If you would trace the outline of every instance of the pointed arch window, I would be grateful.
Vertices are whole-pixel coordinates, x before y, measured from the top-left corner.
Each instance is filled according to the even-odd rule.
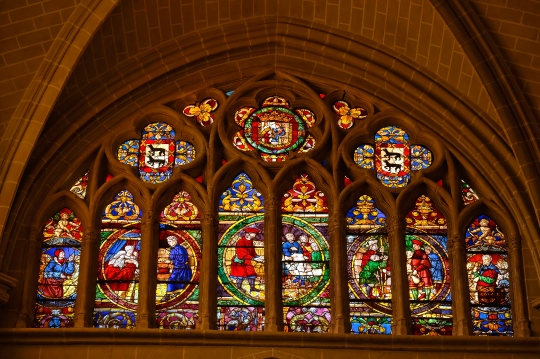
[[[282,226],[283,230],[282,243],[282,298],[284,317],[285,331],[300,332],[329,332],[331,320],[330,307],[330,266],[328,235],[328,204],[326,196],[323,192],[317,189],[315,184],[309,175],[303,173],[295,181],[292,189],[286,192],[282,199]]]
[[[94,326],[98,328],[134,328],[138,301],[138,294],[140,267],[141,235],[140,225],[142,217],[142,211],[135,202],[132,194],[127,190],[122,190],[102,212],[101,233],[98,261],[98,268],[96,294],[94,310]]]
[[[198,316],[199,296],[199,283],[202,243],[202,236],[200,222],[200,213],[197,207],[192,203],[190,194],[185,191],[180,191],[174,197],[171,203],[165,207],[160,216],[160,227],[157,260],[156,314],[156,323],[158,328],[167,329],[195,329]]]
[[[414,208],[407,214],[406,219],[407,228],[405,241],[407,264],[407,271],[412,322],[412,332],[416,335],[452,335],[452,314],[450,284],[450,273],[447,243],[448,242],[446,220],[443,215],[434,205],[429,197],[422,195],[417,200]]]
[[[80,220],[76,217],[75,213],[68,208],[64,208],[50,217],[43,229],[42,234],[43,238],[39,270],[38,288],[35,309],[34,326],[40,328],[64,328],[73,326],[80,264],[81,244],[83,230]]]
[[[388,236],[386,225],[386,216],[377,208],[374,200],[366,195],[361,195],[357,201],[356,206],[350,209],[346,215],[347,227],[347,267],[349,290],[349,297],[351,330],[352,334],[391,334],[392,315],[391,296],[391,276],[389,255]]]
[[[218,309],[217,317],[219,330],[251,331],[259,331],[264,329],[265,278],[264,267],[264,201],[262,195],[253,185],[251,179],[246,173],[242,172],[233,181],[231,186],[221,196],[219,202],[219,208],[218,275],[217,301]]]
[[[510,291],[510,279],[508,267],[508,255],[505,237],[496,223],[486,215],[481,215],[473,221],[467,230],[465,238],[466,244],[467,268],[473,325],[473,334],[480,336],[512,336],[513,332]]]

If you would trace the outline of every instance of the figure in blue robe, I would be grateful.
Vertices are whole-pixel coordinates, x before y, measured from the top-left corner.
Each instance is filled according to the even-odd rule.
[[[173,292],[184,288],[190,280],[192,276],[192,271],[189,262],[189,258],[187,250],[182,246],[178,244],[177,238],[173,236],[170,236],[166,239],[171,247],[169,259],[173,266],[169,279],[169,282],[167,286],[167,293]],[[184,283],[177,283],[182,281]],[[170,283],[175,281],[176,283]]]

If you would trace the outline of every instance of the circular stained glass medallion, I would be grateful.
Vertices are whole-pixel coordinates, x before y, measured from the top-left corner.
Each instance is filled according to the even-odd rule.
[[[271,107],[264,107],[254,112],[246,121],[244,128],[245,137],[248,143],[262,152],[269,154],[280,154],[289,152],[289,151],[298,149],[304,142],[306,138],[305,122],[297,115],[287,108],[270,106]]]

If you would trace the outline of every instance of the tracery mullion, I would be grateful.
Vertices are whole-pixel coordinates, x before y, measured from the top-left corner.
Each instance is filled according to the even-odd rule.
[[[216,328],[217,319],[216,318],[217,304],[216,300],[217,296],[217,285],[218,281],[216,276],[217,270],[217,250],[218,236],[217,227],[218,223],[217,216],[217,203],[213,200],[213,196],[210,196],[210,205],[201,220],[201,226],[203,241],[201,270],[200,275],[199,317],[196,325],[196,329],[207,330]],[[209,188],[209,193],[212,193],[212,188]]]
[[[527,307],[524,278],[523,267],[523,258],[520,245],[521,239],[518,234],[511,234],[509,239],[508,248],[508,267],[510,270],[511,292],[512,298],[512,308],[514,315],[514,335],[517,337],[528,337],[531,335],[530,322],[528,319]]]
[[[471,316],[470,303],[468,297],[469,290],[468,287],[468,278],[466,270],[465,252],[465,244],[461,234],[459,234],[455,224],[449,223],[449,240],[448,244],[449,258],[451,262],[450,268],[451,272],[450,278],[453,295],[453,301],[452,310],[454,314],[453,336],[466,336],[470,335],[472,330],[471,321]]]
[[[157,243],[159,226],[158,225],[158,218],[153,210],[143,212],[143,216],[141,230],[141,246],[140,267],[145,269],[140,272],[139,285],[139,297],[137,310],[136,329],[155,328],[155,298],[157,279],[155,275],[157,268]]]
[[[99,242],[98,233],[99,224],[92,222],[93,226],[85,229],[82,245],[78,291],[74,327],[80,328],[83,327],[93,327],[93,311],[95,296],[97,263],[98,263]]]
[[[265,308],[265,331],[275,332],[283,330],[283,309],[281,299],[281,270],[280,266],[281,248],[281,221],[280,210],[276,196],[271,194],[266,202],[265,209],[265,235],[266,241],[265,250],[265,270],[266,276],[265,295],[266,299]]]
[[[331,264],[332,304],[331,308],[332,312],[332,327],[334,333],[345,333],[350,332],[350,328],[348,298],[348,292],[346,264],[346,246],[344,246],[345,230],[344,216],[338,213],[334,213],[330,216],[328,225],[330,248]],[[338,212],[338,206],[333,206],[333,211]]]
[[[409,298],[408,278],[406,268],[405,241],[403,240],[405,236],[405,226],[400,216],[394,214],[389,217],[389,221],[387,222],[388,234],[390,266],[393,279],[391,283],[392,293],[392,304],[393,312],[392,333],[396,335],[407,335],[411,333],[411,322]]]

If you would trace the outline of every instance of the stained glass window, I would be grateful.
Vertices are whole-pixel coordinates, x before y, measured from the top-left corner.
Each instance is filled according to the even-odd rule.
[[[467,256],[467,268],[473,325],[473,334],[480,336],[513,336],[513,329],[510,294],[510,277],[508,268],[506,244],[505,238],[498,226],[491,218],[485,215],[480,215],[468,228],[465,236]]]
[[[361,145],[355,150],[354,155],[354,160],[357,165],[361,168],[372,169],[374,168],[374,150],[372,146],[368,145]]]
[[[304,153],[309,151],[315,147],[315,138],[307,132],[308,128],[314,126],[316,122],[315,113],[305,108],[291,110],[288,100],[279,96],[273,96],[265,99],[260,109],[249,107],[243,107],[238,109],[235,114],[235,123],[243,129],[235,133],[232,142],[235,147],[242,151],[257,151],[263,160],[267,162],[282,162],[287,160],[289,151]]]
[[[86,172],[86,174],[79,179],[71,188],[70,191],[75,194],[81,199],[85,199],[88,180],[88,172]]]
[[[461,189],[462,197],[464,205],[467,205],[472,203],[478,200],[479,198],[477,194],[475,192],[465,181],[461,180]]]
[[[415,171],[428,168],[432,162],[432,155],[430,151],[426,148],[422,146],[418,145],[412,145],[410,150],[411,156],[411,170]]]
[[[219,203],[219,217],[218,266],[218,302],[217,325],[219,330],[253,331],[259,331],[264,329],[265,278],[264,267],[264,204],[262,195],[253,185],[249,176],[245,173],[240,173],[234,180],[231,186],[221,196]]]
[[[352,334],[391,334],[392,315],[391,298],[391,276],[388,245],[388,237],[386,227],[386,216],[377,208],[373,199],[367,195],[359,196],[356,206],[350,209],[346,216],[347,224],[347,266],[349,289],[351,330]]]
[[[94,326],[98,328],[134,328],[138,299],[139,263],[141,244],[141,237],[140,224],[142,217],[142,211],[134,201],[133,196],[128,190],[122,190],[102,212],[100,247],[98,258],[98,269],[95,304],[94,309]]]
[[[40,260],[37,296],[35,308],[35,314],[34,327],[43,328],[58,328],[73,327],[75,304],[77,293],[77,286],[79,274],[82,233],[83,229],[80,221],[69,208],[63,208],[49,219],[43,229],[43,241]]]
[[[295,180],[293,188],[286,192],[282,199],[282,225],[283,229],[282,246],[282,298],[284,317],[285,331],[296,332],[329,332],[331,320],[330,309],[330,283],[328,229],[328,205],[326,197],[322,191],[318,190],[309,175],[303,174]]]
[[[212,124],[214,120],[214,111],[218,109],[219,104],[218,101],[212,98],[207,98],[199,104],[195,104],[186,106],[183,111],[184,115],[191,117],[195,117],[199,125],[206,127]]]
[[[157,265],[156,312],[158,329],[195,329],[198,314],[199,296],[199,282],[202,240],[200,224],[200,213],[195,205],[191,201],[190,195],[184,190],[175,195],[171,203],[162,212],[160,218],[160,229]]]
[[[353,155],[353,160],[360,168],[369,169],[375,169],[377,178],[383,185],[392,188],[398,188],[406,186],[409,182],[411,177],[411,172],[428,168],[432,163],[432,154],[430,150],[423,146],[410,144],[408,133],[401,129],[395,126],[390,126],[380,129],[375,136],[375,148],[368,144],[363,144],[357,147]]]
[[[140,140],[134,139],[126,141],[119,146],[117,153],[117,157],[120,162],[131,166],[138,167],[139,171],[139,178],[145,182],[156,184],[167,181],[171,176],[175,166],[187,165],[195,160],[196,152],[195,147],[191,143],[184,141],[175,141],[175,130],[169,125],[162,122],[155,122],[147,125],[142,131]]]
[[[367,117],[367,110],[361,107],[356,107],[352,108],[346,101],[341,100],[334,103],[333,108],[338,116],[338,126],[343,129],[349,129],[353,127],[355,120],[361,120]]]
[[[194,146],[190,143],[185,141],[176,141],[176,149],[175,166],[179,166],[188,164],[194,161],[196,155],[196,151]]]
[[[414,335],[452,335],[452,319],[449,265],[446,228],[446,221],[441,212],[436,209],[430,198],[422,195],[417,200],[414,208],[407,214],[406,219],[407,228],[405,241],[406,245],[407,271],[409,286],[410,304],[412,320],[412,330]]]
[[[119,146],[117,153],[118,160],[122,163],[127,164],[133,166],[138,166],[139,149],[140,141],[135,139],[126,141]]]

